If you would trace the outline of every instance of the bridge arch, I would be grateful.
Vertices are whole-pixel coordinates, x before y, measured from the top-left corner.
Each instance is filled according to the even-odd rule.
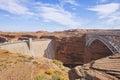
[[[86,48],[89,48],[92,43],[96,40],[98,40],[102,42],[102,43],[106,45],[106,46],[113,54],[116,53],[117,53],[117,51],[113,45],[112,47],[112,42],[107,38],[102,36],[96,35],[97,36],[93,35],[91,37],[91,35],[87,37],[86,44]]]

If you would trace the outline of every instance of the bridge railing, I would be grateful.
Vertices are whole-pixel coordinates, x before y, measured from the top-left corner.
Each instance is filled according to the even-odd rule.
[[[111,36],[120,36],[120,31],[115,31],[117,32],[113,31],[108,31],[110,32],[94,32],[86,33],[86,35],[101,35],[104,36],[102,35]]]
[[[4,42],[0,43],[0,46],[5,45],[18,43],[28,42],[28,40],[20,40],[16,41],[10,41],[6,42],[2,43]],[[37,40],[32,40],[33,42],[40,41],[45,41],[50,40],[52,39],[35,39]]]
[[[14,41],[12,42],[8,42],[0,43],[0,46],[5,45],[18,43],[26,42],[28,41]]]
[[[120,52],[120,36],[109,36],[108,38],[112,45],[113,46],[117,49],[118,52]]]

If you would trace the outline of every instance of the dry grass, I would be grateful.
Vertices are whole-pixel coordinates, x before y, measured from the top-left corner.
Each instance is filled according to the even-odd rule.
[[[68,76],[67,71],[69,70],[64,69],[64,71],[62,67],[60,69],[61,63],[59,61],[55,60],[49,60],[42,57],[40,58],[35,58],[28,56],[27,56],[20,54],[14,54],[7,51],[1,50],[0,51],[0,77],[1,75],[0,80],[68,80]]]

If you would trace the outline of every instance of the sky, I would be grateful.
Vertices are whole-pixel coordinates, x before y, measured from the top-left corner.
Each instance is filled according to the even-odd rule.
[[[71,29],[120,29],[120,0],[0,0],[0,31],[41,31],[41,30],[53,32],[51,31],[59,31]]]

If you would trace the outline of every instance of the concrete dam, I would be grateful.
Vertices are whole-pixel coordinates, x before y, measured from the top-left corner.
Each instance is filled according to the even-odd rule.
[[[51,59],[55,59],[55,53],[53,41],[50,39],[45,39],[35,40],[29,39],[28,41],[24,41],[10,42],[0,44],[0,50],[6,50],[12,53],[18,53],[31,56],[36,57],[45,57]]]

